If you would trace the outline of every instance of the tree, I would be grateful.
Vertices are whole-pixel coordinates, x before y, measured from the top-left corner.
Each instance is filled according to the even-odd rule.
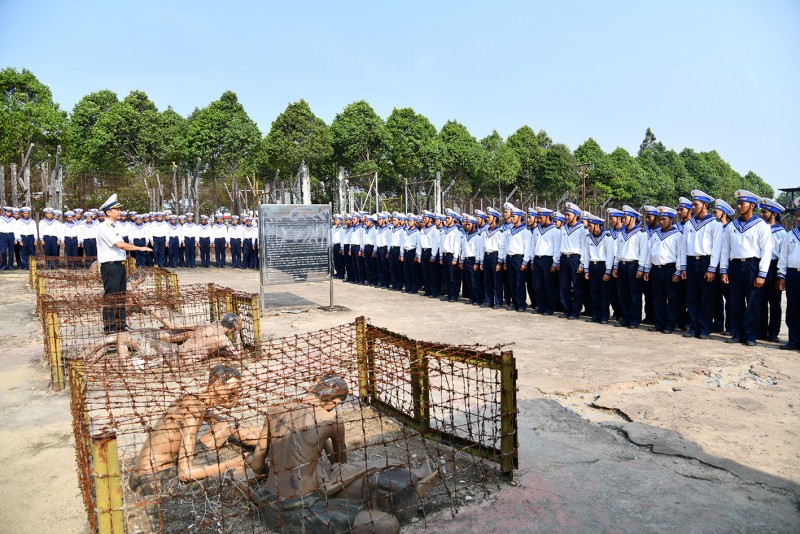
[[[114,162],[107,157],[111,154],[102,151],[96,154],[91,148],[94,137],[94,130],[101,116],[109,112],[119,101],[115,93],[107,89],[88,94],[75,104],[65,130],[65,158],[69,165],[70,171],[74,173],[92,170],[99,172],[113,172],[117,166]],[[99,161],[95,161],[96,156],[100,156]]]
[[[415,113],[412,108],[395,108],[387,119],[386,124],[386,130],[388,134],[389,157],[395,173],[399,176],[410,178],[423,176],[426,170],[430,172],[430,168],[426,169],[425,152],[437,134],[436,129],[425,116]]]
[[[273,122],[269,132],[262,142],[263,148],[269,167],[274,170],[280,170],[281,175],[289,177],[294,176],[303,160],[308,164],[310,172],[314,173],[318,164],[331,156],[333,152],[331,133],[327,125],[312,112],[308,104],[302,100],[290,104]]]
[[[516,179],[516,184],[524,190],[533,190],[536,184],[541,171],[545,155],[545,150],[539,143],[539,137],[529,126],[525,125],[517,130],[515,133],[508,137],[506,144],[514,151],[520,164]]]
[[[225,91],[218,100],[213,102],[203,109],[195,110],[188,119],[187,134],[187,149],[190,159],[195,162],[199,157],[203,163],[204,177],[216,180],[220,178],[235,178],[242,165],[248,162],[248,158],[253,158],[261,137],[258,127],[249,117],[233,91]]]
[[[487,191],[494,187],[498,187],[498,194],[502,197],[502,187],[514,184],[521,167],[520,161],[516,153],[502,138],[494,129],[490,135],[481,140],[480,144],[485,151],[482,161],[481,171],[482,181],[481,186]]]
[[[331,125],[331,132],[335,157],[339,164],[349,169],[352,175],[356,175],[377,172],[385,161],[388,150],[389,137],[383,121],[366,101],[362,100],[348,105],[341,113],[337,114]]]
[[[41,83],[27,68],[20,71],[9,67],[0,71],[0,163],[19,161],[33,142],[36,146],[32,158],[33,162],[43,161],[48,153],[53,153],[63,133],[68,116],[53,100],[50,88]]]
[[[572,191],[577,187],[579,179],[576,170],[576,161],[572,153],[566,145],[560,144],[554,144],[546,152],[542,167],[543,171],[538,184],[537,191],[540,194],[555,199],[567,191]]]
[[[484,152],[483,148],[464,126],[452,119],[443,126],[437,137],[441,143],[441,164],[444,177],[455,180],[455,191],[462,193],[470,193],[475,185],[479,183],[479,172],[483,162]]]
[[[744,175],[742,187],[763,197],[769,198],[773,198],[775,194],[774,189],[768,184],[758,175],[751,171],[749,171]],[[793,206],[785,206],[788,208]]]

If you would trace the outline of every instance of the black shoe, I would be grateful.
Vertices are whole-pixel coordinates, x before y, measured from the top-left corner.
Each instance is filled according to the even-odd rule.
[[[570,316],[566,319],[571,320],[575,320],[581,318],[578,316]]]
[[[591,318],[587,318],[586,320],[585,318],[585,322],[589,323],[594,322],[598,322],[600,321],[595,321],[595,320]]]
[[[782,345],[781,346],[780,344],[779,349],[784,350],[796,350],[800,348],[796,345],[792,343],[787,343]]]
[[[629,325],[628,328],[631,329],[638,329],[638,325]]]
[[[664,334],[671,334],[676,330],[672,329],[666,329],[661,332]]]
[[[648,330],[646,331],[651,332],[658,332],[662,331],[660,330],[654,326],[652,326],[646,329]]]
[[[696,332],[690,330],[681,335],[687,338],[692,338],[696,336]]]
[[[630,325],[619,322],[614,326],[616,327],[627,327]]]
[[[600,324],[606,325],[610,322],[607,320],[602,320],[601,319]]]
[[[707,340],[709,339],[709,335],[707,334],[700,334],[698,337],[698,339],[703,340]]]
[[[756,346],[756,341],[755,341],[748,340],[744,342],[744,345],[749,346],[749,347]]]
[[[543,313],[542,314],[542,315],[549,316],[553,316],[554,314],[554,312],[545,312]]]
[[[769,336],[768,341],[775,343],[780,343],[780,340],[778,336],[773,336],[775,337],[770,337]]]
[[[725,341],[729,344],[739,343],[741,342],[739,338],[737,337],[732,337]]]
[[[569,318],[569,316],[567,314],[563,313],[559,315],[558,318]]]

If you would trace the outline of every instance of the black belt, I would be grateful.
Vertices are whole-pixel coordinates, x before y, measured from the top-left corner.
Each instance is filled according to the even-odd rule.
[[[399,246],[392,246],[390,248],[394,249],[398,249],[401,247]]]
[[[673,262],[674,263],[670,263],[662,265],[654,265],[651,267],[661,269],[667,268],[671,268],[672,270],[676,270],[675,269],[676,264]]]
[[[686,257],[690,259],[699,260],[709,258],[710,258],[710,255],[691,255]]]
[[[745,262],[756,261],[760,260],[759,258],[755,257],[751,257],[747,258],[733,258],[734,261]]]
[[[433,249],[429,247],[430,248],[422,248],[423,251],[430,251]]]
[[[598,264],[604,264],[606,263],[605,260],[594,260],[590,261],[590,263],[595,265]]]
[[[123,264],[125,260],[115,260],[117,261],[102,262],[102,264]]]
[[[638,263],[638,260],[620,260],[619,263],[622,264],[629,264]]]
[[[553,256],[535,256],[536,259],[549,258],[553,258]]]
[[[489,252],[485,252],[485,256],[486,255],[498,254],[498,251],[493,251]]]
[[[575,256],[576,255],[581,255],[578,253],[563,253],[560,255],[567,257]]]
[[[523,257],[523,254],[510,254],[512,255],[508,255],[508,257],[513,258],[519,257]]]

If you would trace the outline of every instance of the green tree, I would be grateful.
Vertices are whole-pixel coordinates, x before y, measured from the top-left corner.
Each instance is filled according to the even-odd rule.
[[[335,157],[339,165],[346,167],[352,175],[357,175],[379,171],[385,162],[388,153],[389,137],[383,121],[366,101],[362,100],[348,105],[341,113],[337,114],[331,125],[331,132]]]
[[[768,184],[758,175],[752,171],[748,171],[743,178],[742,187],[763,197],[770,198],[774,198],[775,192],[773,188]],[[785,206],[788,208],[793,206]]]
[[[279,170],[282,176],[294,176],[302,162],[306,162],[312,175],[316,174],[317,166],[331,156],[333,152],[331,133],[325,122],[314,114],[307,103],[302,100],[290,104],[273,122],[269,132],[262,142],[264,153],[268,166],[272,171]]]
[[[521,162],[514,149],[506,143],[495,129],[491,134],[480,141],[485,153],[482,159],[481,173],[482,179],[481,186],[487,193],[497,187],[499,196],[502,196],[502,187],[514,184],[521,167]]]
[[[472,192],[474,186],[479,183],[479,172],[483,163],[484,151],[478,142],[462,124],[452,120],[444,125],[437,136],[440,142],[439,150],[440,150],[443,179],[455,179],[455,191],[463,194]]]
[[[111,154],[104,151],[97,152],[91,149],[95,134],[95,128],[102,115],[109,113],[113,106],[119,103],[117,96],[114,92],[106,89],[88,94],[75,104],[65,130],[65,158],[69,165],[70,172],[76,173],[91,170],[99,172],[114,172],[118,167],[113,158],[107,157]],[[100,161],[94,160],[99,156]]]
[[[50,88],[41,83],[27,68],[20,71],[10,67],[0,71],[0,163],[19,161],[32,142],[37,146],[31,158],[33,162],[43,161],[48,153],[53,153],[63,133],[68,116],[53,100]]]
[[[388,136],[389,157],[397,177],[415,178],[423,176],[426,172],[430,173],[430,169],[426,168],[425,154],[436,134],[436,129],[425,116],[418,114],[411,108],[395,108],[386,121],[386,129]],[[396,189],[400,183],[395,181],[393,185]]]
[[[220,98],[202,109],[195,110],[189,118],[187,128],[187,151],[191,160],[201,159],[204,178],[217,179],[234,179],[241,168],[255,157],[255,152],[261,138],[257,125],[252,121],[240,103],[236,94],[227,90]]]
[[[553,144],[546,152],[542,167],[542,173],[537,185],[537,192],[541,195],[555,199],[565,192],[574,190],[578,186],[579,178],[576,172],[576,161],[574,156],[567,146],[562,144]]]
[[[540,139],[534,131],[529,126],[525,125],[517,130],[515,133],[508,137],[506,144],[514,151],[520,164],[516,179],[516,183],[521,189],[530,191],[533,190],[542,171],[542,166],[545,155],[545,150],[539,143]]]

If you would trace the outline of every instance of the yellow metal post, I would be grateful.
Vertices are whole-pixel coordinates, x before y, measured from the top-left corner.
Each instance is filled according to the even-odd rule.
[[[122,495],[116,434],[109,432],[92,436],[92,453],[93,467],[92,474],[94,481],[98,534],[124,534],[124,527],[122,505]]]
[[[359,395],[362,401],[367,401],[369,396],[368,367],[366,331],[366,324],[365,317],[361,316],[355,320],[356,338],[356,346],[359,384]]]
[[[502,358],[501,377],[501,453],[500,464],[503,477],[509,480],[513,480],[513,469],[518,467],[518,443],[517,420],[516,385],[517,378],[515,361],[512,351],[505,351],[500,354]]]
[[[65,386],[65,380],[63,368],[63,362],[61,350],[60,335],[60,331],[57,312],[50,311],[46,313],[46,327],[47,337],[46,341],[49,355],[49,362],[51,370],[51,380],[53,389],[57,391],[63,390]]]
[[[29,258],[29,282],[31,289],[36,289],[34,284],[36,279],[37,271],[36,259],[35,256]]]
[[[259,350],[260,346],[261,339],[260,322],[260,315],[258,301],[258,297],[259,296],[255,295],[251,297],[249,305],[253,321],[253,340],[254,350]]]
[[[414,418],[418,420],[419,426],[418,430],[423,434],[430,429],[429,396],[429,385],[427,355],[419,342],[415,342],[412,355],[411,370],[411,387],[414,400]]]

